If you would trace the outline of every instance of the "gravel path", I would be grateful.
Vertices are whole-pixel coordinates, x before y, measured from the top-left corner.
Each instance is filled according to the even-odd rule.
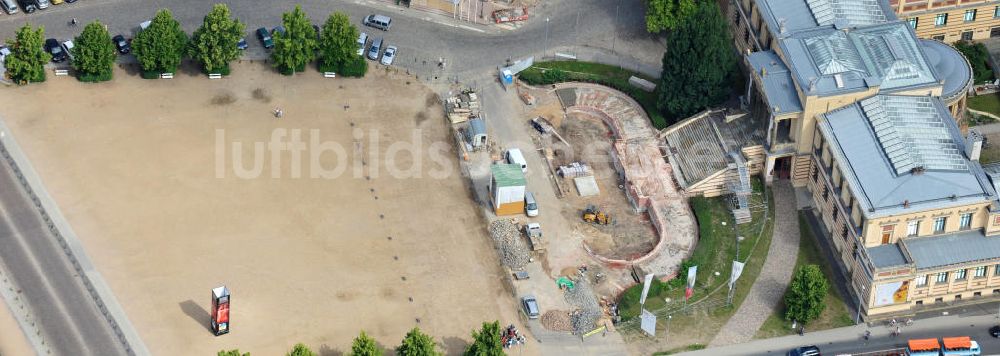
[[[751,340],[756,332],[778,306],[790,281],[797,257],[800,236],[799,232],[798,215],[795,209],[795,194],[790,182],[786,180],[774,181],[772,188],[776,209],[774,231],[766,261],[749,294],[734,314],[710,343],[710,347],[721,346],[747,342]]]

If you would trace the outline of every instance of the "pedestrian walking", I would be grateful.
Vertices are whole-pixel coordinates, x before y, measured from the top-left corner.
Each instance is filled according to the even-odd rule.
[[[804,325],[800,327],[798,331],[799,336],[804,336]]]
[[[866,330],[863,336],[866,342],[870,339],[871,332],[869,331],[871,330]]]
[[[897,336],[901,334],[901,330],[899,326],[897,326],[895,331]]]

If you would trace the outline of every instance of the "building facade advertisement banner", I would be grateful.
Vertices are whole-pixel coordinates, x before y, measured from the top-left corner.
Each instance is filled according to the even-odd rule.
[[[876,287],[876,298],[874,304],[876,306],[882,306],[906,302],[908,295],[909,281],[900,281],[881,284]]]
[[[644,280],[644,284],[641,296],[640,297],[640,305],[644,305],[646,298],[647,297],[654,274],[650,273],[645,276]]]

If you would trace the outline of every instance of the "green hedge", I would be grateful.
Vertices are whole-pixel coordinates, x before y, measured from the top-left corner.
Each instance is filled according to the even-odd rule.
[[[77,75],[77,79],[82,82],[92,83],[108,81],[112,80],[112,72],[110,71],[105,73],[81,73]]]
[[[224,76],[229,76],[231,72],[231,68],[228,64],[224,66],[224,67],[214,71],[209,71],[204,67],[202,65],[201,69],[204,74],[220,74]]]

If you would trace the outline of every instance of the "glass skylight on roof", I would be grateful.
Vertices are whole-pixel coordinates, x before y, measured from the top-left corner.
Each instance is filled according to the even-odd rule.
[[[881,23],[887,20],[883,11],[877,0],[806,0],[807,3],[817,23],[824,26],[832,24],[839,19],[846,20],[850,26],[857,26]]]
[[[960,171],[969,170],[959,147],[953,140],[943,120],[951,120],[942,116],[929,97],[893,96],[881,95],[862,100],[860,104],[885,154],[897,175],[905,174],[918,167],[929,170]]]

